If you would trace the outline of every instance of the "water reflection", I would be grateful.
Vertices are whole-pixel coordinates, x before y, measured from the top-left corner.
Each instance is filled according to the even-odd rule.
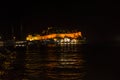
[[[56,47],[44,48],[44,50],[40,48],[35,51],[29,50],[28,48],[26,55],[25,64],[26,62],[25,66],[26,70],[25,75],[26,76],[30,79],[39,79],[37,80],[41,79],[46,80],[44,79],[49,80],[78,80],[83,78],[85,74],[84,67],[84,61],[85,63],[84,59],[80,46],[79,47],[76,45],[63,45],[57,48]]]
[[[59,45],[59,47],[40,47],[28,47],[24,53],[22,50],[18,50],[11,53],[9,55],[4,61],[1,61],[4,63],[1,63],[1,67],[6,68],[1,70],[0,71],[0,75],[2,75],[8,79],[3,78],[3,80],[8,80],[9,77],[9,80],[83,80],[83,79],[85,76],[85,63],[84,56],[82,52],[81,46],[75,45]],[[10,60],[7,60],[8,59]]]

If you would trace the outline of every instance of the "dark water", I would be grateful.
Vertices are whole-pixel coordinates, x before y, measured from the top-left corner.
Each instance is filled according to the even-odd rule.
[[[120,53],[119,49],[120,51],[120,46],[110,43],[109,44],[103,43],[105,44],[101,44],[89,45],[87,46],[84,51],[85,55],[87,58],[86,57],[87,65],[87,77],[86,75],[87,80],[120,80],[119,74],[120,70]]]
[[[85,52],[82,45],[60,45],[62,46],[52,47],[54,46],[48,47],[38,47],[36,46],[28,47],[25,49],[18,49],[10,51],[11,50],[7,49],[4,51],[0,53],[0,80],[86,80],[87,72],[87,61]]]

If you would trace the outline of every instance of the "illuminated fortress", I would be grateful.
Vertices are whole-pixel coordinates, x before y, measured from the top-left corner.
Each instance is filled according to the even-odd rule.
[[[26,38],[27,41],[33,41],[37,40],[41,41],[46,40],[53,40],[57,42],[62,42],[60,43],[65,42],[77,42],[78,39],[82,39],[82,33],[79,31],[73,31],[73,29],[70,33],[70,30],[66,29],[68,30],[63,29],[59,29],[58,27],[58,29],[54,28],[48,28],[48,29],[43,31],[41,35],[39,34],[32,36],[34,35],[28,35]]]
[[[30,35],[27,35],[29,36],[25,39],[31,41],[36,40],[40,40],[51,39],[55,39],[59,37],[59,38],[63,38],[68,37],[74,39],[80,37],[81,35],[82,37],[81,32],[77,32],[75,33],[69,33],[59,34],[61,33],[57,34],[51,34],[42,36],[38,35],[34,36]]]

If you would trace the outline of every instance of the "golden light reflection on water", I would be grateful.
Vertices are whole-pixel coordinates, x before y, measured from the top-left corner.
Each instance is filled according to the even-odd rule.
[[[13,68],[13,66],[11,66],[15,63],[16,57],[16,52],[8,52],[4,51],[6,52],[0,52],[0,80],[7,80],[9,78],[10,70],[14,69]],[[7,49],[6,48],[6,50],[7,50]]]
[[[72,46],[71,46],[65,45],[67,46],[62,46],[58,48],[47,48],[44,50],[38,49],[41,51],[36,53],[34,52],[28,52],[26,55],[26,75],[32,78],[41,78],[43,80],[82,80],[85,74],[84,67],[85,69],[84,65],[85,61],[81,50],[80,49],[80,45],[79,47],[74,45]]]
[[[18,52],[20,51],[13,52],[8,55],[4,56],[1,53],[0,55],[5,58],[2,62],[1,64],[0,62],[0,67],[2,67],[2,69],[0,69],[0,76],[3,76],[3,78],[0,78],[0,79],[5,80],[7,80],[9,78],[11,80],[83,80],[83,79],[85,76],[85,63],[84,56],[81,49],[81,46],[74,45],[68,46],[70,45],[63,45],[59,47],[40,48],[41,47],[34,49],[36,48],[32,48],[28,47],[26,52]],[[25,54],[23,55],[21,55],[21,54]],[[2,59],[1,57],[0,59]],[[16,67],[17,65],[17,69]],[[18,56],[19,55],[19,58]]]

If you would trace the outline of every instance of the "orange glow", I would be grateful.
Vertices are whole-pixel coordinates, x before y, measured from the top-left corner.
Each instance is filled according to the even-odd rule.
[[[54,39],[58,37],[63,38],[67,37],[71,38],[75,38],[82,37],[82,36],[81,32],[78,32],[74,33],[68,33],[62,34],[64,33],[60,34],[51,34],[42,36],[38,35],[35,36],[29,35],[26,37],[26,40],[30,41],[37,40],[50,39]]]

